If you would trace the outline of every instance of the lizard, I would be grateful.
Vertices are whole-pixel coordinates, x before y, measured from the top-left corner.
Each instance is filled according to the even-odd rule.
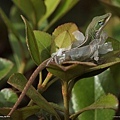
[[[85,32],[85,38],[81,44],[81,41],[79,45],[79,41],[76,41],[75,44],[73,42],[72,48],[78,48],[85,45],[89,44],[92,40],[97,39],[99,39],[103,29],[106,25],[111,17],[112,14],[111,13],[107,13],[101,16],[98,16],[94,17],[88,26]]]
[[[71,49],[67,50],[61,49],[60,48],[54,57],[55,62],[59,64],[60,64],[65,61],[69,61],[72,60],[72,61],[76,60],[80,61],[89,60],[88,58],[91,56],[96,58],[97,61],[98,57],[94,57],[96,56],[92,55],[96,53],[96,55],[98,54],[94,47],[88,44],[93,44],[90,42],[95,41],[93,42],[98,41],[100,41],[100,38],[104,36],[102,35],[105,35],[103,31],[103,29],[106,25],[111,17],[111,13],[107,13],[101,16],[97,16],[93,18],[91,22],[88,26],[85,33],[85,40],[84,38],[83,42],[79,41],[75,41],[72,45]],[[61,54],[58,53],[60,52]],[[106,39],[105,37],[104,39]]]
[[[82,46],[87,44],[88,43],[93,39],[97,39],[99,38],[102,31],[105,26],[109,20],[111,16],[111,13],[107,13],[107,14],[100,16],[94,17],[92,21],[89,25],[86,30],[85,37],[85,39],[82,44],[79,45],[75,48],[78,48]],[[29,79],[27,83],[19,97],[17,101],[13,107],[8,114],[7,117],[10,117],[20,103],[25,95],[30,86],[33,82],[36,77],[40,71],[42,71],[47,66],[49,61],[51,58],[48,58],[48,59],[42,62],[33,73]],[[73,49],[75,49],[74,47]]]

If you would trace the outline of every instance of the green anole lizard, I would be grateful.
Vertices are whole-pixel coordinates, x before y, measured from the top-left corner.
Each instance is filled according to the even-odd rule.
[[[111,17],[111,13],[107,13],[107,14],[101,16],[97,16],[93,18],[91,22],[88,26],[85,33],[85,39],[79,46],[79,41],[77,42],[78,44],[75,44],[78,46],[74,46],[74,42],[73,44],[74,48],[78,47],[76,48],[89,44],[92,40],[96,39],[100,39],[99,38],[103,29],[106,25]]]
[[[91,43],[89,42],[93,39],[97,39],[99,38],[101,33],[103,29],[107,23],[111,16],[111,13],[107,13],[107,14],[100,16],[98,16],[94,18],[93,19],[92,21],[87,28],[85,35],[85,39],[82,44],[78,45],[77,48],[78,48],[89,43]],[[25,95],[27,91],[33,82],[36,77],[40,71],[42,71],[45,67],[46,69],[46,66],[48,62],[50,59],[50,58],[44,61],[44,62],[40,64],[31,76],[22,92],[17,101],[7,116],[10,117],[20,103]],[[74,47],[73,49],[75,49]]]

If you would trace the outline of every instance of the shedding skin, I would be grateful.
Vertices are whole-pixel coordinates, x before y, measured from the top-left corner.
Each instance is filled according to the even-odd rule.
[[[81,43],[80,44],[78,40],[78,43],[76,47],[77,47],[77,48],[88,44],[94,39],[99,39],[102,32],[102,31],[110,19],[112,15],[111,13],[107,13],[101,16],[97,16],[93,18],[91,22],[88,26],[85,33],[85,40]]]

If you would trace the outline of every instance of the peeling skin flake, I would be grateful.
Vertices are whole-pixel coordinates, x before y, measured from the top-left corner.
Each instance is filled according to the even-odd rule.
[[[77,41],[79,41],[83,42],[85,38],[85,37],[82,32],[81,32],[77,30],[72,33]]]
[[[81,45],[85,39],[85,37],[82,32],[81,32],[77,30],[72,33],[74,36],[76,41],[72,44],[72,48],[73,48],[77,47],[80,43]]]

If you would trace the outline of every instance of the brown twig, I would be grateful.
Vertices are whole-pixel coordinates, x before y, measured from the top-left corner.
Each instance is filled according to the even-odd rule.
[[[26,93],[29,88],[39,73],[41,71],[45,68],[47,63],[49,60],[48,58],[47,60],[46,60],[43,62],[38,66],[30,77],[27,83],[19,97],[17,101],[7,116],[11,116],[11,115],[15,110],[22,100]]]

